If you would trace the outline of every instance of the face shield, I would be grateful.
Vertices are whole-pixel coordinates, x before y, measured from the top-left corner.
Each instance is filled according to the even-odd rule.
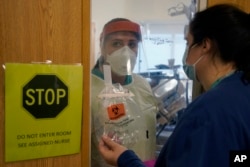
[[[101,54],[100,60],[101,60],[99,65],[103,66],[101,65],[107,64],[111,66],[111,69],[112,73],[117,74],[115,75],[122,76],[131,75],[134,69],[136,62],[139,46],[141,39],[141,33],[139,24],[132,22],[128,20],[124,21],[125,20],[121,21],[117,21],[109,23],[105,25],[102,33],[100,38]]]

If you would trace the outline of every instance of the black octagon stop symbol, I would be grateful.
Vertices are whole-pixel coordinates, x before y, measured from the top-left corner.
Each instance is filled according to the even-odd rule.
[[[57,116],[68,104],[68,87],[55,75],[37,75],[29,81],[23,88],[23,107],[36,118],[53,118]]]

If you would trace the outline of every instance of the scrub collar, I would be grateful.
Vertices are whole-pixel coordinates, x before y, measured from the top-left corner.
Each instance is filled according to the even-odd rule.
[[[227,78],[233,74],[234,74],[235,70],[232,71],[226,75],[218,79],[211,85],[210,89],[212,89],[218,85],[220,84],[218,83],[222,83],[220,82],[225,79],[226,78]]]

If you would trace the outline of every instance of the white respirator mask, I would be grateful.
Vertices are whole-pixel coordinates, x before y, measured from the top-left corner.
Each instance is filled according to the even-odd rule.
[[[136,53],[127,46],[125,46],[115,51],[111,54],[106,57],[106,61],[111,67],[112,72],[116,73],[117,75],[122,76],[131,75],[136,63]]]

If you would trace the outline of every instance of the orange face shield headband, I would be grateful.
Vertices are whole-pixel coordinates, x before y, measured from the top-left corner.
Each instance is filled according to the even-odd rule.
[[[114,32],[123,31],[127,31],[134,32],[138,34],[140,39],[138,40],[141,40],[141,35],[140,26],[137,24],[133,22],[129,21],[116,21],[118,22],[114,22],[110,23],[104,27],[103,32],[101,34],[100,39],[101,39],[107,35]]]

